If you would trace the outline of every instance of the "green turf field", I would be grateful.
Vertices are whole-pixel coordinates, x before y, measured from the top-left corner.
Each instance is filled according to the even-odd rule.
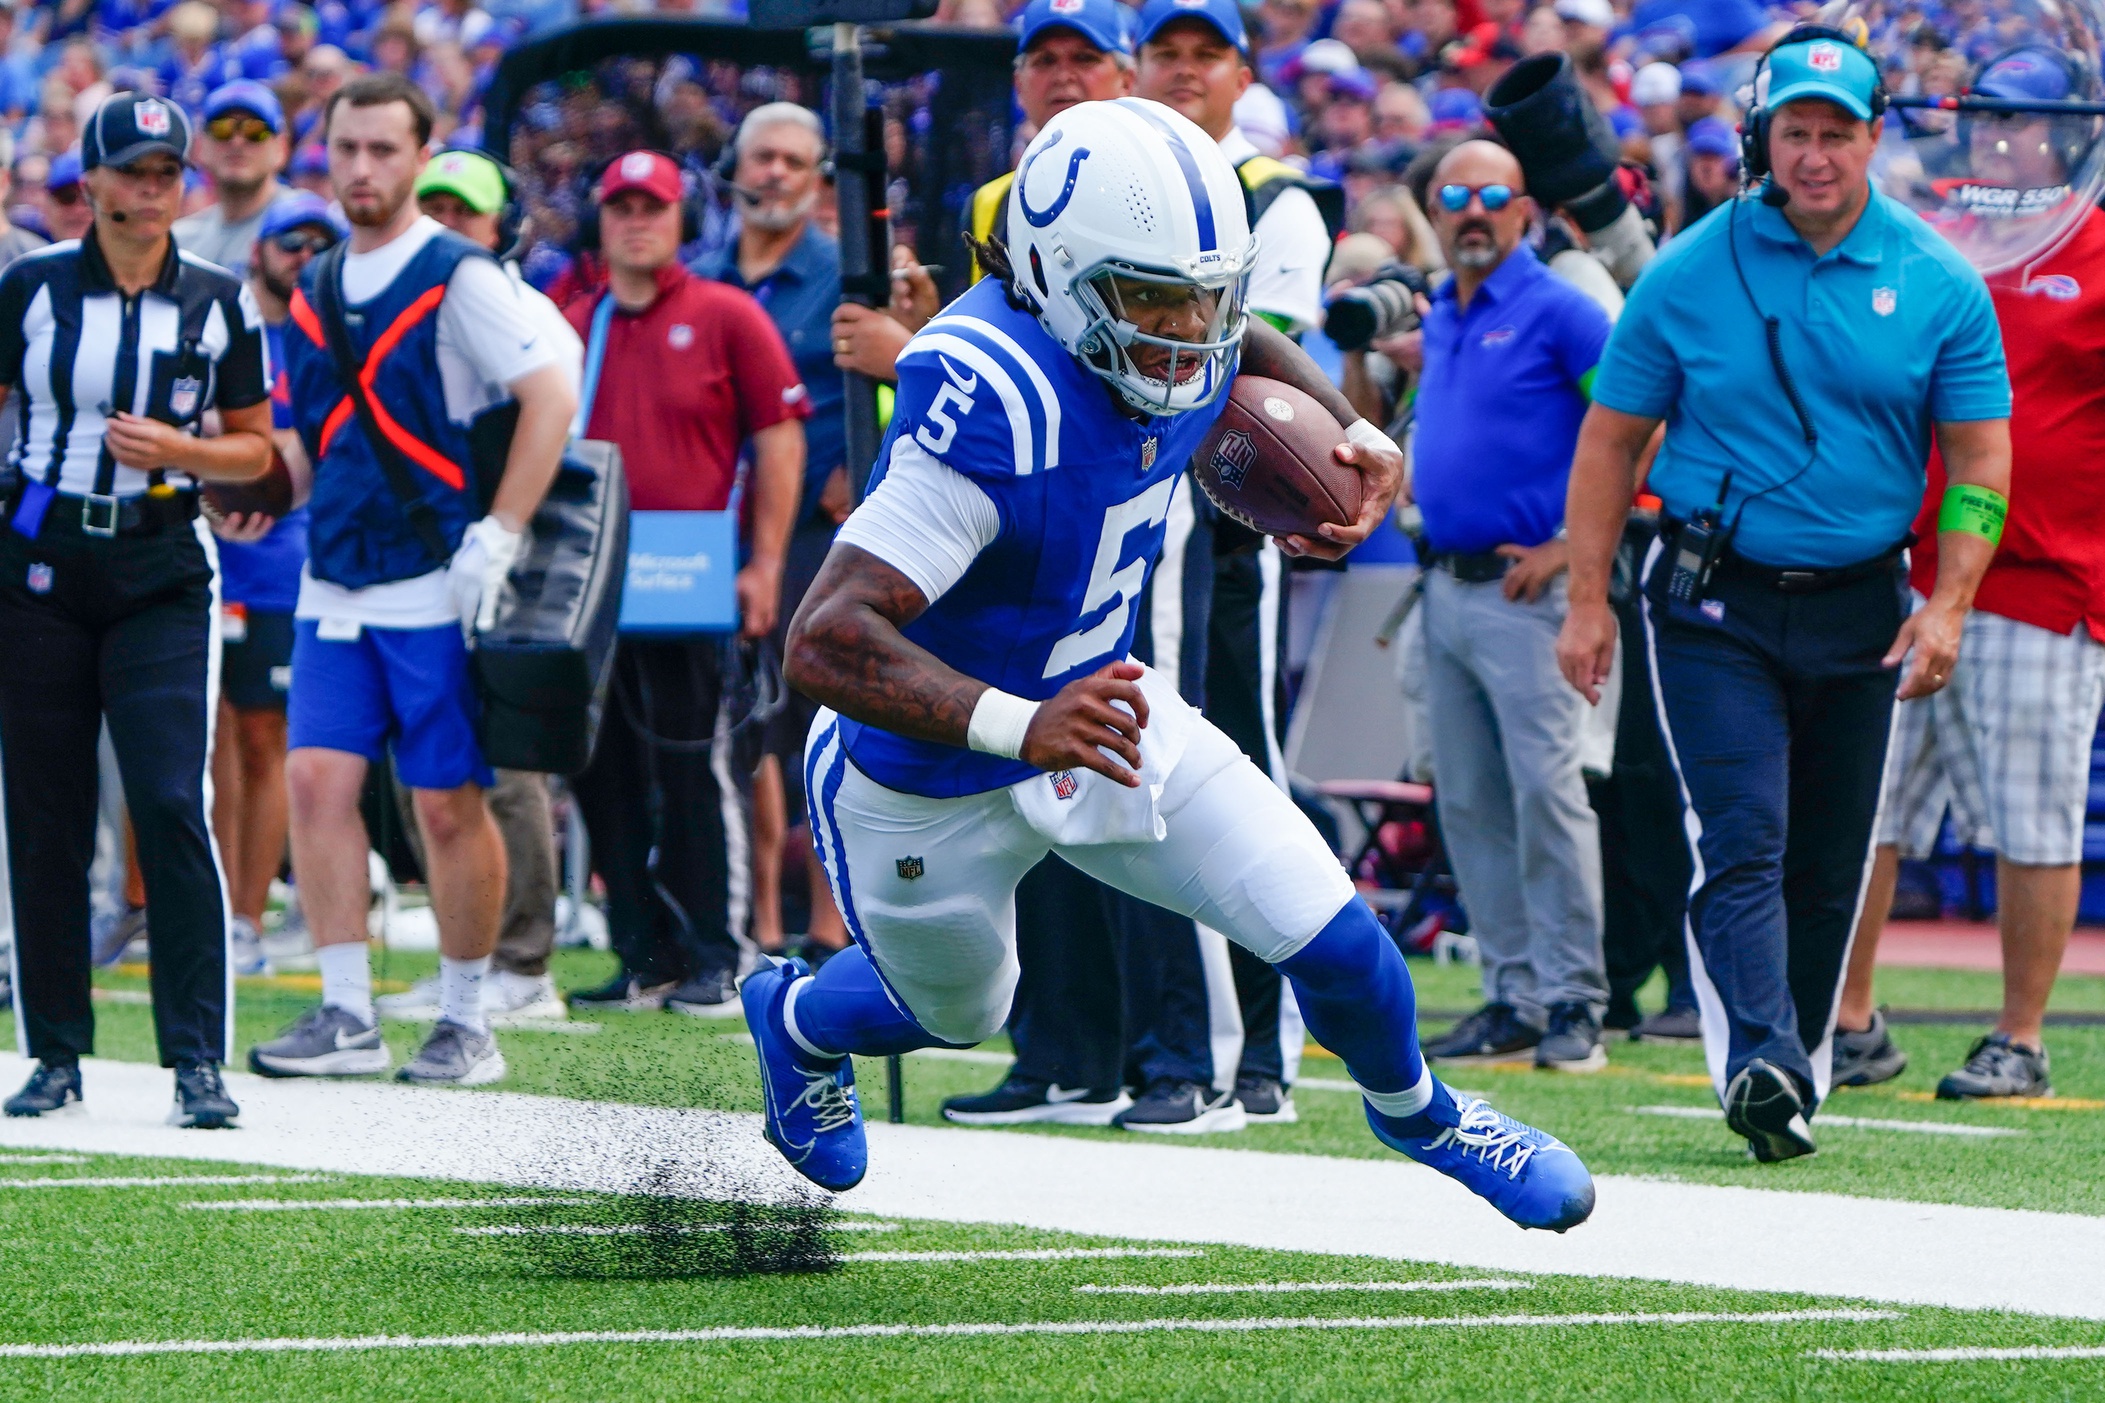
[[[2105,1324],[1842,1300],[1039,1232],[1009,1227],[805,1218],[788,1229],[716,1205],[591,1194],[572,1204],[239,1211],[184,1206],[252,1198],[398,1200],[517,1197],[520,1191],[404,1179],[43,1189],[16,1180],[287,1173],[228,1165],[0,1149],[0,1255],[9,1289],[0,1321],[0,1399],[669,1398],[1137,1398],[2083,1399],[2105,1397]],[[1613,1044],[1609,1071],[1593,1077],[1468,1069],[1453,1079],[1563,1136],[1599,1171],[1671,1180],[2105,1216],[2105,1027],[2050,1029],[2060,1102],[2023,1108],[1934,1103],[1928,1093],[1979,1030],[1910,1023],[1895,1032],[1915,1062],[1897,1084],[1835,1096],[1829,1115],[2015,1131],[1990,1138],[1827,1126],[1815,1160],[1756,1167],[1718,1121],[1655,1113],[1714,1106],[1696,1049]],[[498,1088],[657,1105],[757,1110],[757,1079],[739,1024],[661,1015],[597,1015],[594,1033],[501,1032],[513,1073]],[[1297,1094],[1303,1122],[1185,1143],[1336,1156],[1379,1156],[1333,1061],[1312,1048]],[[98,976],[101,1055],[153,1060],[143,978],[122,971]],[[990,1086],[1002,1071],[996,1046],[981,1059],[907,1058],[908,1119],[935,1125],[943,1096]],[[1897,1009],[1992,1008],[1994,976],[1902,970],[1884,977],[1881,996]],[[239,1048],[271,1034],[313,997],[298,976],[241,985]],[[1817,1351],[2093,1347],[2095,1356],[1926,1363],[1833,1359]],[[1426,1009],[1471,1007],[1474,971],[1413,963]],[[1180,1255],[961,1260],[853,1260],[861,1254],[1106,1250]],[[2054,1006],[2067,1013],[2105,1010],[2105,979],[2066,979]],[[603,979],[609,956],[563,952],[557,982],[574,989]],[[158,1351],[53,1358],[26,1350],[100,1342]],[[383,976],[397,986],[427,971],[431,957],[393,955]],[[1077,1288],[1254,1285],[1332,1288],[1134,1292]],[[883,1114],[883,1068],[861,1067],[865,1107]],[[1681,1319],[1806,1311],[1846,1313],[1805,1319]],[[456,1342],[380,1348],[347,1341],[438,1337]],[[395,1024],[390,1041],[405,1058],[422,1029]],[[1127,1140],[1119,1131],[1049,1130],[1036,1133]]]
[[[229,1166],[97,1156],[60,1165],[0,1154],[0,1241],[7,1243],[8,1308],[0,1346],[0,1397],[29,1399],[746,1399],[1221,1398],[1768,1399],[2088,1398],[2105,1394],[2105,1358],[1924,1365],[1817,1359],[1812,1351],[2093,1345],[2098,1325],[1620,1281],[1527,1276],[1244,1249],[1089,1239],[1015,1229],[835,1218],[823,1241],[846,1260],[788,1272],[725,1276],[730,1253],[683,1253],[672,1228],[716,1226],[718,1210],[693,1206],[676,1226],[650,1201],[589,1197],[565,1206],[232,1210],[188,1206],[247,1200],[493,1198],[502,1190],[399,1179],[121,1188],[23,1188],[21,1180],[229,1173]],[[571,1332],[774,1332],[805,1327],[852,1332],[830,1338],[537,1340]],[[195,1352],[24,1358],[21,1346],[188,1343]],[[917,1261],[889,1254],[1079,1251],[1178,1255]],[[460,1229],[640,1224],[653,1233],[485,1235]],[[344,1348],[358,1338],[524,1336],[441,1346]],[[1162,1287],[1324,1286],[1331,1289],[1155,1293]],[[955,1327],[946,1334],[854,1334],[861,1326]],[[239,1341],[304,1342],[263,1351],[226,1348]],[[1807,1310],[1841,1317],[1762,1319]]]

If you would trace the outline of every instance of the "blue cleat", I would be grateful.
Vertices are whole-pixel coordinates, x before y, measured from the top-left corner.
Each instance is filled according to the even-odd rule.
[[[740,996],[758,1054],[764,1099],[765,1136],[800,1174],[829,1190],[844,1191],[860,1183],[867,1169],[867,1148],[859,1102],[853,1090],[852,1059],[843,1055],[832,1068],[809,1066],[783,1023],[782,1010],[790,986],[812,972],[804,960],[763,957],[765,963],[740,986]]]
[[[1391,1148],[1460,1182],[1519,1226],[1563,1232],[1587,1219],[1595,1206],[1595,1190],[1590,1174],[1574,1152],[1553,1136],[1500,1113],[1483,1100],[1439,1088],[1450,1100],[1449,1106],[1431,1111],[1441,1128],[1434,1136],[1413,1136],[1402,1132],[1406,1123],[1367,1106],[1367,1117],[1376,1137]]]

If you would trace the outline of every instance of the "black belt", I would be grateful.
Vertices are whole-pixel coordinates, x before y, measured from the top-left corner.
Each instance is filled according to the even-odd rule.
[[[1461,583],[1485,583],[1501,580],[1514,564],[1512,559],[1496,552],[1456,552],[1430,551],[1421,563],[1428,569],[1436,568],[1445,570]]]
[[[77,522],[79,532],[87,537],[110,538],[150,535],[173,526],[185,526],[199,515],[199,496],[195,490],[179,490],[157,495],[150,492],[119,497],[94,494],[56,493],[44,512],[44,521],[69,526]],[[19,492],[6,500],[5,511],[11,521],[20,501]]]
[[[1877,556],[1842,566],[1821,569],[1776,567],[1749,560],[1728,546],[1717,562],[1716,576],[1726,576],[1788,594],[1809,594],[1825,592],[1889,572],[1916,538],[1911,534]],[[1683,523],[1678,520],[1661,516],[1661,537],[1671,546],[1677,539]]]

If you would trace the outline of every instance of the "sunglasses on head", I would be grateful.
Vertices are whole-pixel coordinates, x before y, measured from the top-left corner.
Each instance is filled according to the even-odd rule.
[[[276,235],[272,241],[276,248],[287,254],[322,253],[338,242],[334,234],[319,230],[301,230],[295,229]]]
[[[244,114],[228,114],[213,119],[206,124],[206,131],[214,140],[227,141],[244,138],[255,145],[271,141],[277,134],[262,118]]]
[[[1437,191],[1440,204],[1449,212],[1459,213],[1467,208],[1473,196],[1480,199],[1486,212],[1495,213],[1507,208],[1515,194],[1511,187],[1501,182],[1479,186],[1472,186],[1460,184],[1445,184]]]

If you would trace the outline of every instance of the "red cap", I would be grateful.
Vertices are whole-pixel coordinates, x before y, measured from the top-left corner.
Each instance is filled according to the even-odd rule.
[[[677,204],[683,197],[683,183],[679,166],[667,156],[646,149],[624,154],[607,167],[597,187],[596,199],[602,203],[625,191],[640,190],[668,204]]]

